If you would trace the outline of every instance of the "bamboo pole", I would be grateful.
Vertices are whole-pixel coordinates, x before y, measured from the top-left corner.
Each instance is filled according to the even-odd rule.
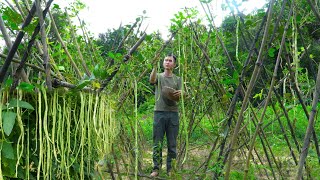
[[[310,140],[312,133],[314,129],[314,122],[315,116],[317,112],[317,108],[320,90],[320,64],[318,67],[318,73],[317,77],[316,86],[314,93],[313,101],[312,104],[312,108],[310,113],[308,125],[304,139],[304,141],[302,149],[300,155],[298,170],[297,177],[296,175],[296,180],[298,180],[302,179],[302,170],[304,166],[305,160],[308,153],[309,143],[310,145]]]
[[[299,101],[303,109],[307,119],[309,119],[309,114],[306,106],[303,99],[302,94],[298,86],[298,81],[297,83],[295,75],[291,67],[290,57],[289,59],[288,54],[288,52],[286,57],[285,55],[287,62],[290,75],[290,80],[292,81],[293,85],[293,89],[296,93]],[[320,152],[318,139],[316,134],[314,130],[312,130],[312,136],[314,141],[315,147],[318,156],[318,160],[320,164]]]
[[[89,78],[91,75],[91,74],[87,66],[85,61],[84,60],[82,53],[80,49],[80,47],[77,41],[77,38],[76,37],[74,28],[73,28],[71,20],[67,11],[67,8],[65,8],[65,12],[67,16],[67,19],[70,25],[70,28],[73,41],[77,49],[78,55],[79,53],[79,58],[82,66],[85,71],[86,74]]]
[[[215,68],[211,68],[211,69],[213,76],[210,76],[215,80],[211,81],[213,82],[215,87],[217,87],[218,91],[220,95],[221,98],[225,93],[226,93],[220,82],[218,78],[219,77],[217,71],[216,72]],[[204,47],[199,41],[198,35],[196,31],[195,31],[193,26],[192,25],[193,29],[193,30],[195,37],[194,39],[199,48],[203,54],[208,64],[212,64],[209,62],[211,61],[209,56],[205,50]],[[208,71],[206,67],[204,67],[206,74],[207,72],[208,77],[211,77],[208,75]],[[227,50],[226,51],[227,53]]]
[[[32,47],[35,41],[36,37],[38,34],[40,30],[40,24],[38,23],[33,33],[31,38],[28,43],[27,48],[24,53],[20,63],[14,75],[14,81],[10,89],[11,93],[18,85],[19,79],[20,78],[19,75],[23,68],[26,62]],[[53,1],[54,0],[49,0],[46,5],[46,7],[43,12],[42,11],[43,16],[47,16],[46,15],[50,6]],[[9,58],[10,52],[9,53],[7,57],[8,58]],[[34,4],[35,8],[36,8],[35,2]],[[26,19],[28,19],[27,17]]]
[[[22,9],[18,1],[19,0],[14,0],[15,4],[18,8],[18,9],[25,20],[24,15],[25,17],[25,12],[23,10],[25,9]],[[41,44],[40,44],[39,40],[36,39],[35,42],[38,49],[40,55],[43,55],[44,52],[43,51],[41,48]],[[54,61],[55,60],[49,57],[50,59],[49,61],[52,66],[55,67],[56,67],[56,65]],[[30,8],[27,2],[24,1],[26,0],[23,0],[23,4],[24,3],[26,7],[25,11],[27,11],[29,8],[30,10]],[[59,71],[55,73],[57,73],[57,76],[59,76],[59,78],[65,81],[64,77],[63,77]],[[48,46],[48,49],[50,49],[50,46]],[[54,77],[56,77],[55,75]]]
[[[269,148],[270,149],[270,146],[268,146]],[[210,75],[207,76],[210,77]],[[275,157],[273,156],[273,158]],[[272,151],[270,150],[270,151]],[[201,49],[201,48],[200,48]],[[203,50],[203,49],[202,50]],[[261,160],[261,159],[260,160]],[[262,161],[261,161],[262,162]]]
[[[2,18],[2,14],[0,12],[0,29],[2,33],[4,39],[7,47],[8,47],[9,51],[12,47],[12,43],[7,31],[5,27],[5,26],[4,22]],[[21,72],[22,81],[23,80],[25,82],[30,83],[28,78],[27,75],[23,69]],[[14,66],[14,71],[16,70],[18,66],[15,63]],[[17,53],[13,56],[16,58],[19,58],[18,54]]]
[[[248,177],[248,173],[250,164],[251,152],[254,146],[256,138],[260,130],[263,123],[264,116],[266,112],[269,102],[269,101],[271,98],[273,90],[277,76],[278,69],[280,62],[282,52],[286,37],[287,32],[289,25],[290,19],[292,15],[293,5],[291,5],[290,11],[288,15],[288,19],[283,33],[279,51],[278,54],[275,67],[274,68],[273,76],[271,82],[270,87],[263,110],[258,123],[254,134],[251,141],[250,146],[248,153],[248,157],[246,163],[245,171],[244,175],[244,179],[247,179]]]
[[[12,46],[4,63],[0,70],[0,84],[2,84],[5,78],[6,72],[7,72],[11,62],[20,44],[25,33],[24,28],[26,28],[31,22],[36,11],[36,7],[34,2],[31,10],[26,18],[26,19],[23,24],[20,31],[19,32],[16,38],[16,39],[12,45]]]
[[[260,49],[255,68],[254,69],[249,85],[245,94],[245,96],[243,102],[234,131],[230,144],[230,151],[228,163],[226,169],[225,179],[229,179],[233,156],[233,147],[236,140],[237,139],[240,126],[243,120],[243,115],[248,103],[249,97],[253,88],[253,84],[254,84],[257,78],[257,77],[260,73],[260,67],[263,61],[262,59],[262,55],[264,50],[264,48],[268,33],[268,31],[271,21],[272,10],[274,2],[274,0],[270,1],[268,16],[264,33]]]
[[[40,0],[36,0],[36,6],[37,12],[39,19],[40,30],[41,40],[43,48],[43,65],[45,69],[46,73],[46,84],[49,92],[52,91],[52,85],[50,73],[51,69],[50,65],[48,49],[47,40],[46,30],[44,20],[45,16],[43,16],[42,7],[41,9],[41,4]]]
[[[309,118],[307,119],[309,120],[308,125],[306,132],[305,139],[304,137],[304,142],[300,156],[299,162],[298,171],[296,178],[298,180],[302,179],[302,171],[308,151],[309,146],[310,142],[311,135],[315,136],[314,127],[314,121],[315,115],[317,112],[317,106],[319,97],[320,81],[320,64],[318,67],[318,72],[316,81],[316,85],[313,98],[312,107]],[[320,16],[318,10],[314,7],[313,3],[309,0],[307,0],[311,8],[319,22],[320,22]],[[319,158],[319,154],[318,152],[318,156]]]
[[[243,85],[244,81],[245,71],[246,70],[248,65],[250,64],[253,53],[255,52],[258,54],[256,51],[255,45],[258,41],[258,37],[259,37],[265,23],[267,19],[265,15],[256,33],[250,49],[249,50],[249,54],[246,61],[245,62],[240,75],[239,80],[239,84],[236,89],[231,102],[228,108],[226,115],[227,115],[226,128],[226,132],[228,135],[231,127],[232,119],[234,119],[235,107],[237,101],[240,96],[244,97],[244,89]],[[224,151],[227,139],[227,134],[222,141],[220,148],[219,157],[218,155],[217,162],[219,162],[224,157],[225,159],[228,155],[229,151],[227,151],[225,155],[224,155]],[[218,173],[215,173],[214,177],[218,177],[220,173],[216,172]],[[222,163],[221,168],[225,167]]]
[[[23,11],[23,10],[20,5],[18,1],[19,0],[14,0],[14,2],[19,11],[24,18],[25,14]]]
[[[262,129],[261,128],[259,134],[262,134],[260,135],[259,135],[262,142],[263,138],[265,141],[265,148],[268,148],[272,158],[275,164],[281,178],[282,179],[283,179],[283,175],[281,170],[280,169],[277,159],[276,159],[274,154],[269,143],[266,135],[265,134],[264,130]],[[253,121],[254,124],[256,129],[257,129],[258,124],[259,123],[255,121],[258,121],[258,118],[255,112],[252,110],[254,116]],[[269,160],[270,168],[273,169],[272,167],[271,160]],[[274,177],[276,177],[274,173],[273,172]],[[253,109],[252,107],[249,108]],[[264,153],[268,154],[266,152]],[[264,143],[263,141],[262,143]],[[268,150],[264,150],[266,151]]]
[[[223,49],[225,54],[227,57],[229,63],[230,63],[232,70],[235,70],[235,68],[232,61],[230,56],[222,40],[216,27],[215,28],[214,19],[211,12],[210,13],[210,9],[208,5],[209,4],[205,4],[207,5],[207,8],[209,12],[210,17],[211,18],[207,17],[211,20],[209,21],[212,26],[216,31],[216,35]],[[203,5],[203,3],[201,3],[201,5],[204,11],[205,11],[205,9]],[[209,15],[206,12],[207,16]]]
[[[311,0],[307,0],[307,1],[309,4],[315,16],[320,23],[320,15],[318,10],[315,6]]]
[[[82,77],[82,75],[80,71],[75,62],[74,62],[72,57],[68,50],[67,46],[66,45],[62,39],[58,30],[55,22],[53,17],[51,13],[49,11],[49,15],[51,19],[51,23],[53,28],[52,29],[54,32],[57,38],[57,39],[60,43],[68,57],[69,60],[76,73],[76,74],[78,77]]]
[[[83,22],[81,21],[79,16],[77,15],[78,20],[80,25],[81,31],[82,29],[83,36],[85,40],[87,46],[86,46],[88,49],[88,53],[89,51],[90,56],[89,56],[91,60],[90,62],[93,63],[90,65],[95,66],[96,64],[96,59],[95,61],[96,56],[96,52],[94,48],[93,47],[91,40],[88,35],[88,34],[85,29],[84,26]]]
[[[123,63],[125,63],[129,60],[131,56],[137,49],[141,44],[144,40],[146,36],[146,33],[144,33],[136,43],[129,51],[127,54],[128,55],[125,55],[123,59]],[[102,84],[102,86],[99,90],[100,93],[108,84],[113,78],[119,70],[120,68],[120,66],[118,66],[110,75]]]
[[[274,103],[272,103],[271,102],[272,108],[276,116],[276,120],[277,119],[281,129],[282,133],[287,144],[291,155],[293,159],[295,164],[298,165],[298,162],[295,154],[289,139],[286,132],[282,122],[281,121],[280,117],[275,107]],[[270,101],[272,102],[272,100]]]

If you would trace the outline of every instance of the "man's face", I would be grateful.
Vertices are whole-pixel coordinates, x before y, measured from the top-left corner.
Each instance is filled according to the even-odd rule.
[[[175,66],[175,62],[173,57],[172,56],[169,56],[165,57],[165,58],[163,62],[163,66],[165,69],[169,69],[172,70]]]

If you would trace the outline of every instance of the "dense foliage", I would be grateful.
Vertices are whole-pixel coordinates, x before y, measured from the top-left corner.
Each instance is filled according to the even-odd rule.
[[[86,179],[105,178],[120,179],[129,176],[143,176],[151,171],[152,115],[154,103],[154,86],[150,85],[148,80],[152,65],[158,65],[158,71],[162,71],[162,59],[168,52],[178,56],[177,67],[174,72],[183,79],[184,93],[188,94],[180,103],[180,126],[178,152],[179,155],[175,163],[173,179],[239,178],[286,178],[285,170],[290,178],[298,176],[299,160],[305,165],[304,177],[316,177],[319,170],[320,155],[318,142],[320,126],[315,113],[318,100],[316,96],[318,69],[320,44],[319,27],[320,20],[317,13],[318,4],[311,4],[307,1],[271,1],[262,8],[245,15],[237,9],[242,6],[240,1],[226,1],[224,5],[231,12],[217,28],[209,8],[211,1],[200,1],[208,19],[199,19],[199,9],[189,8],[175,14],[171,21],[170,30],[172,34],[168,37],[164,37],[158,32],[148,34],[141,28],[145,20],[144,16],[137,17],[136,22],[102,32],[96,39],[90,32],[90,28],[76,16],[86,5],[77,0],[64,9],[57,4],[48,4],[50,10],[42,22],[38,14],[45,14],[45,3],[35,4],[29,1],[0,2],[2,40],[6,43],[2,47],[0,66],[1,79],[0,102],[0,145],[1,155],[0,178],[40,179]],[[300,158],[305,142],[309,148],[307,162]],[[30,23],[22,27],[33,6],[40,11],[33,13]],[[24,35],[17,47],[13,46],[11,40],[17,41],[19,33]],[[316,121],[310,125],[313,129],[307,131],[308,123]],[[304,137],[311,133],[311,140]],[[11,64],[10,68],[6,68],[6,63]],[[72,20],[80,21],[74,24]]]

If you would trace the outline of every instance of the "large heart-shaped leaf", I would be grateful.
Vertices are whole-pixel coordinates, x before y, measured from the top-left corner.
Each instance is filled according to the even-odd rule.
[[[2,111],[3,128],[6,135],[9,136],[11,134],[14,124],[15,124],[16,114],[15,112],[7,111],[3,112]]]
[[[11,144],[6,142],[0,142],[1,150],[1,151],[4,156],[5,157],[9,159],[12,159],[13,161],[14,157],[14,151]]]
[[[15,99],[16,98],[14,98],[10,100],[8,108],[17,107],[24,108],[32,110],[34,110],[34,107],[30,104],[27,102]]]

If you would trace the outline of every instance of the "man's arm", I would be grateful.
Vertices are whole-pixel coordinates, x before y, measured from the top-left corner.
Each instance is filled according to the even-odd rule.
[[[156,77],[157,79],[157,68],[158,67],[154,66],[150,75],[149,81],[151,84],[155,84],[157,80]]]

